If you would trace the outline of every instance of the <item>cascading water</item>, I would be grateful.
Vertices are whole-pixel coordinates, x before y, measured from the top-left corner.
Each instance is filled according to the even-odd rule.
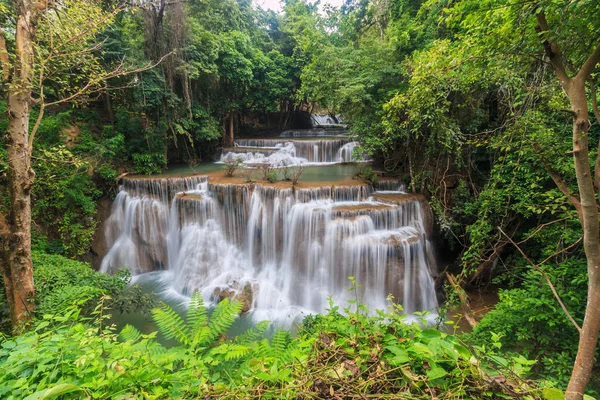
[[[343,127],[343,121],[341,117],[336,115],[337,116],[333,116],[326,114],[312,114],[311,119],[313,127]]]
[[[245,303],[245,309],[256,320],[266,319],[284,324],[303,314],[325,311],[329,295],[341,306],[356,294],[349,294],[349,276],[354,276],[359,284],[358,296],[372,310],[386,308],[388,294],[401,303],[407,313],[435,309],[437,302],[433,279],[435,265],[427,235],[430,229],[427,204],[422,197],[389,190],[400,187],[398,183],[384,184],[384,192],[376,192],[368,185],[344,186],[327,185],[316,188],[281,188],[269,186],[234,184],[210,184],[205,177],[165,179],[125,179],[107,225],[106,235],[110,250],[103,260],[102,271],[111,271],[126,266],[136,273],[165,269],[170,287],[181,295],[188,296],[195,290],[201,291],[207,301],[216,301],[224,297],[238,298]]]
[[[268,163],[275,166],[303,164],[316,164],[346,162],[355,161],[353,157],[353,151],[359,143],[347,138],[337,138],[335,139],[314,139],[310,140],[304,139],[300,140],[286,139],[239,139],[235,140],[236,147],[224,149],[221,156],[221,163],[233,158],[238,158],[249,164],[261,164]]]

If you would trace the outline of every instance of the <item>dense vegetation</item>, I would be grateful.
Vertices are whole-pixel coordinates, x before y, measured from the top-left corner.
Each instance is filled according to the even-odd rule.
[[[192,398],[204,394],[233,397],[348,398],[404,392],[416,398],[449,397],[551,396],[557,392],[537,390],[545,385],[566,389],[578,349],[578,339],[586,310],[589,277],[582,228],[581,196],[571,137],[573,108],[552,54],[559,54],[567,74],[575,76],[596,46],[600,30],[600,6],[594,1],[472,0],[348,0],[338,9],[298,0],[286,0],[281,15],[257,8],[248,0],[153,1],[134,5],[72,0],[60,2],[64,19],[49,12],[40,20],[34,50],[35,65],[30,120],[36,136],[30,167],[36,174],[31,186],[36,307],[28,332],[1,340],[0,364],[0,397],[20,398],[55,387],[56,393],[105,398],[130,395],[160,398],[175,394]],[[355,312],[340,315],[335,308],[326,316],[307,321],[296,339],[278,331],[269,345],[257,334],[229,341],[218,339],[230,322],[236,305],[223,304],[222,320],[201,346],[193,337],[204,325],[204,316],[191,317],[186,326],[164,308],[154,312],[162,332],[177,339],[180,345],[169,349],[129,328],[120,334],[107,324],[105,310],[150,309],[151,301],[119,277],[102,277],[86,265],[63,257],[89,259],[99,200],[113,195],[117,178],[124,173],[157,174],[173,163],[195,163],[212,158],[217,147],[230,145],[235,134],[260,131],[265,133],[303,124],[304,113],[315,110],[342,115],[361,142],[361,150],[375,158],[383,171],[403,178],[414,191],[427,194],[436,215],[444,272],[456,276],[458,285],[444,287],[448,307],[464,304],[461,290],[499,289],[500,301],[468,335],[456,337],[404,324],[396,314],[371,318]],[[595,61],[583,88],[594,116],[585,135],[593,158],[600,140],[600,115],[597,104],[598,65]],[[11,223],[9,158],[10,140],[0,150],[0,213]],[[3,45],[11,55],[16,46],[17,3],[0,2]],[[600,393],[600,352],[596,349],[588,393]],[[11,333],[8,304],[0,299],[2,330]],[[9,131],[8,102],[2,101],[0,131]],[[0,221],[0,246],[11,247],[2,235],[4,217]],[[60,57],[49,57],[60,46],[67,49]],[[2,94],[10,93],[11,84],[3,80]],[[541,379],[535,383],[523,381],[523,377]],[[220,370],[232,371],[230,376],[217,375]],[[588,174],[595,162],[587,160]]]

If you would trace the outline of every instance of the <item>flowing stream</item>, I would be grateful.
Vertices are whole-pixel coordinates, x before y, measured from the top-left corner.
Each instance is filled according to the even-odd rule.
[[[184,300],[198,289],[209,303],[214,303],[225,297],[236,298],[244,304],[243,311],[254,320],[268,320],[285,326],[307,314],[325,312],[330,295],[336,304],[343,307],[356,296],[372,311],[389,307],[389,295],[410,314],[420,311],[435,311],[437,301],[433,278],[436,268],[431,245],[428,238],[432,228],[431,212],[424,197],[404,192],[404,186],[397,181],[383,181],[375,188],[367,184],[324,182],[310,187],[260,184],[212,184],[207,176],[186,177],[125,178],[113,205],[111,216],[106,223],[106,239],[110,250],[103,260],[101,270],[109,273],[126,266],[135,275],[155,271],[169,295]],[[296,153],[290,156],[321,162],[336,158],[351,141],[347,139],[293,142]],[[281,149],[279,140],[252,140],[238,140],[239,146]],[[350,292],[350,276],[355,277],[359,289]]]

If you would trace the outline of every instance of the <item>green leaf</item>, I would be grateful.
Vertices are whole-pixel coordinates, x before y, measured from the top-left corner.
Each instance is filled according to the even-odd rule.
[[[562,400],[565,398],[565,394],[559,389],[555,388],[544,388],[542,391],[542,396],[544,400]]]
[[[443,368],[436,365],[434,365],[431,370],[427,371],[427,375],[430,380],[433,380],[441,378],[447,375],[447,372]]]
[[[81,388],[75,385],[71,384],[60,384],[51,388],[38,391],[26,397],[24,400],[42,400],[51,399],[61,395],[75,392],[83,390]]]

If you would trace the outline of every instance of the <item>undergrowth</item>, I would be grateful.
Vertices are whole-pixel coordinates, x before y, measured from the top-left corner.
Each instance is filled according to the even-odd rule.
[[[156,399],[176,398],[231,399],[331,399],[399,398],[412,399],[500,398],[551,399],[560,394],[558,389],[541,389],[539,384],[525,379],[533,362],[521,357],[506,359],[492,352],[485,353],[468,349],[457,337],[423,326],[423,322],[408,323],[399,306],[392,306],[389,312],[378,311],[375,315],[369,315],[363,305],[355,304],[341,312],[333,303],[325,315],[307,317],[295,338],[286,330],[277,330],[269,341],[264,334],[269,325],[266,321],[232,339],[225,335],[241,310],[240,303],[226,299],[219,303],[210,316],[199,293],[193,295],[185,319],[164,304],[152,311],[161,335],[178,343],[169,349],[157,341],[158,332],[143,334],[132,326],[126,326],[119,334],[110,322],[109,296],[103,296],[89,317],[81,313],[82,306],[95,296],[84,292],[79,300],[63,308],[60,313],[42,315],[29,332],[16,337],[0,337],[0,397],[4,399],[45,398],[61,395],[65,398]]]

